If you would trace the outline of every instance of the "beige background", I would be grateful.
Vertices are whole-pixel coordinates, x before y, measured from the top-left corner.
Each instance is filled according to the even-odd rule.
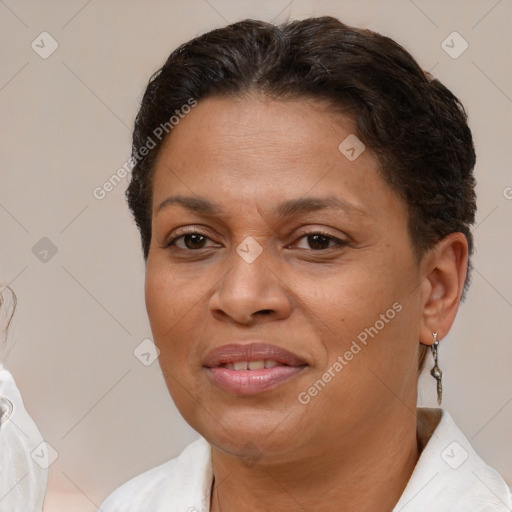
[[[138,234],[123,200],[124,181],[102,200],[94,199],[93,189],[106,181],[129,157],[131,127],[146,80],[176,46],[200,33],[246,17],[281,20],[329,13],[352,25],[371,28],[396,39],[461,98],[468,110],[477,148],[478,207],[473,285],[450,334],[441,344],[440,361],[445,377],[445,406],[483,458],[512,483],[512,338],[511,221],[512,217],[511,132],[512,89],[510,60],[512,3],[508,0],[450,1],[401,0],[389,1],[223,0],[155,1],[26,1],[0,0],[0,106],[2,183],[0,189],[0,228],[2,233],[0,279],[12,286],[20,299],[5,364],[15,376],[29,411],[59,456],[52,466],[46,511],[94,511],[109,492],[129,478],[178,454],[197,435],[184,423],[167,394],[157,363],[145,367],[132,353],[142,340],[151,337],[143,300],[143,265]],[[48,31],[60,46],[51,56],[43,60],[30,46],[42,31]],[[440,43],[455,30],[470,44],[457,60],[446,54]],[[31,250],[43,236],[51,240],[58,252],[43,262]],[[435,405],[433,379],[427,374],[421,379],[420,405]]]

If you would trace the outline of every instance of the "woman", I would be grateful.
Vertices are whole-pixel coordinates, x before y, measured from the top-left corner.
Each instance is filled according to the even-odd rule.
[[[0,358],[0,512],[41,512],[43,505],[47,483],[48,454],[39,430],[25,409],[21,395],[10,372],[4,369]],[[14,294],[12,314],[7,314],[7,326],[4,331],[6,334],[16,303],[16,299]],[[0,309],[3,317],[6,312],[3,297],[0,293]]]
[[[512,499],[504,479],[478,456],[445,410],[416,407],[418,377],[430,347],[434,358],[433,373],[440,403],[443,383],[437,349],[451,327],[468,281],[473,241],[470,229],[475,217],[474,147],[462,104],[441,83],[423,71],[400,45],[379,34],[346,26],[334,18],[324,17],[291,22],[278,26],[249,19],[200,36],[178,48],[149,82],[135,125],[132,158],[135,165],[127,197],[140,231],[146,267],[146,306],[167,387],[182,416],[202,436],[180,456],[128,482],[109,497],[100,509],[110,511],[245,510],[471,511],[510,510]]]

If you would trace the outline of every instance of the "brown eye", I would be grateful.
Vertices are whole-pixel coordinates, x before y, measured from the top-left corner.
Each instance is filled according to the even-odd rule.
[[[204,243],[210,238],[205,235],[199,232],[192,232],[188,233],[185,233],[171,239],[166,245],[167,248],[174,245],[180,249],[189,250],[195,250],[204,248]],[[183,243],[180,247],[176,242],[183,241]]]
[[[198,234],[188,234],[183,236],[183,240],[186,247],[190,249],[196,249],[201,248],[204,243],[206,238],[202,235]]]
[[[341,240],[326,233],[318,232],[311,232],[303,235],[299,239],[307,239],[307,247],[299,247],[305,249],[310,249],[316,251],[320,251],[329,249],[335,246],[343,246],[347,244],[347,243]]]
[[[324,249],[328,248],[331,241],[330,237],[326,237],[326,236],[319,234],[315,234],[311,235],[308,235],[307,237],[309,245],[312,249]]]

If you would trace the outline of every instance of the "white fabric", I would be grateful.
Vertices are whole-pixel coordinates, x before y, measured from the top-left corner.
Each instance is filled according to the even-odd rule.
[[[0,512],[41,512],[47,485],[47,469],[42,468],[48,466],[47,453],[41,446],[43,439],[35,424],[25,409],[20,393],[11,374],[0,365],[0,397],[3,413],[1,418],[0,435]],[[32,454],[39,446],[37,464]]]
[[[498,472],[489,466],[477,455],[464,435],[447,412],[441,409],[418,408],[418,438],[423,449],[408,483],[393,512],[504,512],[512,509],[512,496],[509,488]],[[190,445],[177,457],[130,480],[111,494],[100,508],[101,512],[209,512],[210,494],[213,475],[210,446],[202,437]]]

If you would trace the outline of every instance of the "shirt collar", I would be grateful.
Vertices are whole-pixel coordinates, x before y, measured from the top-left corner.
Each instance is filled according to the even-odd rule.
[[[417,430],[418,444],[422,449],[419,459],[407,484],[393,512],[441,512],[454,510],[458,512],[491,511],[509,511],[512,504],[510,490],[500,475],[483,461],[474,450],[466,437],[457,426],[449,413],[443,409],[417,408],[418,426]]]

